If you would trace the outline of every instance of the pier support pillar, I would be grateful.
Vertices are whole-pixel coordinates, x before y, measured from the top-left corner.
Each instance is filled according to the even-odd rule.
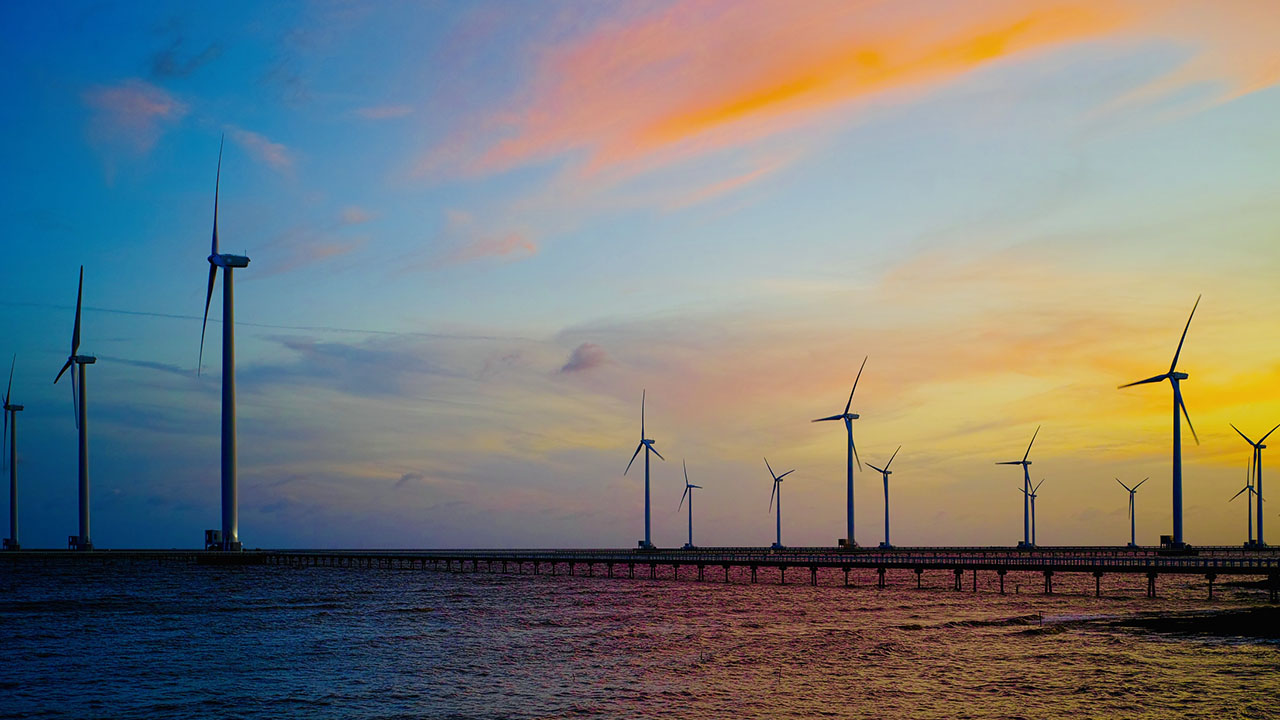
[[[846,566],[841,569],[843,569],[844,579],[844,586],[847,587],[849,586],[849,579],[850,567]]]
[[[918,567],[914,569],[917,581],[917,589],[922,589],[922,580],[923,568]]]
[[[786,567],[782,565],[779,565],[778,568],[780,572],[780,585],[785,585],[785,571]]]
[[[1052,583],[1053,571],[1049,570],[1044,570],[1044,594],[1053,594]]]
[[[656,563],[650,563],[649,568],[650,566],[650,580],[656,579]]]
[[[634,580],[634,571],[635,567],[634,563],[628,563],[629,574],[629,578]]]
[[[534,561],[533,565],[534,569],[534,574],[539,576],[540,572],[540,564],[538,561]]]
[[[1156,581],[1157,573],[1153,572],[1149,572],[1147,575],[1148,582],[1147,593],[1147,598],[1156,598]]]
[[[977,571],[975,568],[972,573],[972,592],[975,593],[977,592]]]
[[[1208,585],[1208,599],[1211,600],[1213,599],[1213,584],[1216,579],[1216,574],[1210,573],[1206,574],[1206,578]]]
[[[757,582],[757,565],[750,565],[751,575],[751,583],[754,584]],[[1274,589],[1273,591],[1273,600],[1274,598]]]
[[[724,581],[727,585],[730,581],[730,566],[726,564],[727,565],[723,565],[724,573]]]
[[[1272,573],[1269,577],[1269,598],[1270,602],[1275,603],[1277,602],[1278,591],[1280,591],[1280,574]]]
[[[997,572],[999,580],[999,591],[1001,595],[1005,595],[1004,581],[1007,570],[1003,569],[998,569]]]
[[[704,580],[704,573],[705,565],[700,564],[697,565],[698,575],[698,581],[700,582]]]
[[[607,575],[609,578],[613,578],[613,573],[614,563],[606,563],[607,567]]]
[[[878,577],[877,586],[882,589],[886,587],[886,568],[880,566],[877,570]]]
[[[810,567],[811,573],[811,585],[816,587],[817,583],[817,573],[818,569],[815,565]]]
[[[961,591],[962,577],[963,572],[961,568],[954,568],[954,590]]]
[[[590,577],[594,577],[594,567],[595,563],[589,563],[588,566],[588,576]]]
[[[570,576],[575,576],[575,569],[576,563],[570,561],[568,564]]]
[[[1100,581],[1103,575],[1102,571],[1095,571],[1092,573],[1095,580],[1095,597],[1100,597]]]
[[[678,581],[679,579],[678,573],[680,565],[677,563],[672,563],[673,571],[673,581]]]

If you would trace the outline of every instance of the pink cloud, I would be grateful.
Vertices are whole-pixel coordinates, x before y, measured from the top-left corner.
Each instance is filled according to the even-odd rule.
[[[522,259],[536,254],[540,248],[526,233],[515,231],[490,233],[479,230],[470,214],[458,211],[453,211],[448,214],[447,226],[442,239],[447,249],[432,264],[437,267],[489,259],[507,262]]]
[[[188,113],[187,106],[162,89],[139,79],[128,79],[118,84],[109,86],[96,86],[86,91],[83,96],[85,102],[94,112],[91,121],[91,135],[101,142],[122,143],[138,154],[144,154],[150,150],[168,125],[176,122]]]
[[[288,172],[292,170],[294,163],[293,154],[285,145],[272,141],[260,134],[250,131],[232,127],[231,131],[232,139],[242,146],[253,158],[279,172]]]
[[[362,118],[370,120],[380,120],[400,118],[412,114],[414,111],[413,107],[406,105],[382,105],[380,106],[370,106],[360,108],[354,111],[356,115]]]

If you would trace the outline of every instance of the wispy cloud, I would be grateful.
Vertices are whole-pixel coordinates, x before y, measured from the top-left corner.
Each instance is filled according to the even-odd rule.
[[[90,88],[83,95],[84,101],[93,111],[90,123],[90,137],[99,143],[127,146],[133,153],[144,154],[150,150],[166,128],[183,118],[188,112],[188,106],[163,89],[139,79],[133,78],[114,85],[101,85]]]
[[[352,205],[344,208],[341,215],[341,222],[346,225],[355,225],[367,222],[374,218],[374,214],[367,210],[361,207]]]
[[[200,68],[221,56],[223,49],[221,43],[211,42],[200,51],[189,54],[185,53],[185,38],[179,34],[169,45],[153,54],[150,62],[152,75],[157,78],[185,78]]]
[[[291,172],[294,166],[294,155],[284,144],[272,141],[258,133],[236,127],[230,127],[232,138],[256,160],[279,172],[286,173]]]
[[[590,342],[583,342],[573,350],[568,360],[558,371],[562,374],[576,373],[586,371],[601,366],[609,361],[609,357],[606,351],[600,346]]]
[[[471,214],[459,211],[451,211],[447,216],[446,227],[437,244],[443,248],[429,264],[435,267],[454,265],[483,260],[507,262],[523,259],[537,253],[539,248],[536,242],[524,232],[515,230],[492,232],[480,230]]]

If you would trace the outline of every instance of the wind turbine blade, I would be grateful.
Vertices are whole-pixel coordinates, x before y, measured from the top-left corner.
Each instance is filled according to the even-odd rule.
[[[208,316],[209,311],[216,278],[217,266],[211,263],[208,281],[208,286],[205,310],[202,325],[202,330],[199,355],[198,357],[197,374],[200,374],[202,365],[202,355]]]
[[[1042,480],[1033,487],[1031,492],[1033,496],[1034,496],[1036,492],[1038,492],[1039,487],[1043,484],[1044,480],[1043,478]]]
[[[1118,478],[1115,478],[1117,482],[1118,483],[1124,488],[1128,491],[1132,492],[1132,489],[1131,489],[1121,481],[1120,482]]]
[[[1257,443],[1255,443],[1250,439],[1232,423],[1228,424],[1248,443],[1252,446],[1256,446],[1257,444],[1261,444],[1262,440]]]
[[[895,451],[888,462],[887,462],[885,466],[885,471],[889,468],[898,451],[900,451],[901,447],[900,445]]]
[[[1181,395],[1179,391],[1177,397],[1179,406],[1180,406],[1189,428],[1197,445],[1200,445],[1198,437],[1190,420],[1189,415]]]
[[[1270,434],[1274,433],[1276,429],[1280,429],[1280,424],[1277,424],[1277,426],[1273,427],[1270,431],[1259,440],[1259,444],[1263,443]]]
[[[640,443],[624,471],[624,475],[626,475],[635,459],[638,455],[640,451],[644,446],[644,443]]]
[[[772,471],[771,467],[768,462],[766,457],[764,460],[772,478],[776,481],[777,477],[775,473]]]
[[[994,464],[1001,465],[1022,465],[1024,461],[1006,461],[1002,462],[997,462]]]
[[[850,445],[854,455],[854,457],[860,471],[862,470],[862,465],[856,447],[856,442],[855,444],[851,431],[850,434]]]
[[[1035,440],[1038,435],[1038,432],[1041,426],[1038,426],[1036,430],[1033,434],[1033,438],[1029,444],[1026,452],[1024,455],[1023,463],[1024,461],[1025,463],[1029,455],[1030,450]]]
[[[1138,484],[1134,486],[1133,490],[1136,491],[1140,486],[1146,482],[1149,478],[1144,478],[1144,480],[1139,482]]]
[[[55,378],[54,384],[57,384],[60,379],[67,369],[71,367],[73,363],[73,359],[69,358],[60,371]]]
[[[682,495],[680,502],[678,506],[678,510],[681,509],[685,498],[689,492],[689,487],[690,486],[686,485],[684,493]]]
[[[13,375],[16,364],[16,354],[15,354],[11,363],[11,370],[7,387],[4,399],[4,405],[9,405],[10,401]]]
[[[83,281],[83,265],[80,270],[77,297],[77,301],[71,349],[71,355],[76,355],[80,342],[81,313]]]
[[[1122,389],[1138,385],[1152,383],[1162,381],[1168,378],[1168,373],[1160,375],[1118,386],[1118,389]]]
[[[855,382],[853,386],[846,407],[845,412],[846,416],[849,412],[853,395],[856,390],[856,386],[869,356],[864,356],[864,360],[855,379]]]
[[[869,467],[874,470],[882,473],[886,472],[885,469],[880,468],[870,463],[868,463],[867,467]]]
[[[1240,495],[1252,489],[1250,486],[1246,486],[1243,488],[1230,498],[1229,502],[1233,501]]]
[[[702,489],[702,486],[699,486],[695,484],[690,484],[692,485],[687,486],[692,489]]]
[[[687,472],[687,465],[686,461],[682,458],[682,466],[687,489],[689,482]]]
[[[785,472],[775,478],[779,483],[784,478],[794,472],[794,469]]]
[[[1201,297],[1199,294],[1189,317],[1171,364],[1169,373],[1173,373],[1176,368],[1178,359],[1190,324]]]
[[[217,227],[218,215],[218,204],[220,184],[220,167],[225,139],[225,135],[223,135],[220,144],[216,178],[215,183],[215,202],[213,220],[212,240],[211,247],[211,255],[219,255],[219,240]]]
[[[645,439],[645,404],[647,391],[644,389],[642,389],[642,423],[641,440]]]
[[[665,459],[652,445],[648,445],[649,450],[659,457],[661,460],[665,461]]]
[[[832,416],[826,417],[812,420],[811,422],[831,421],[843,419],[844,415],[834,415]]]
[[[774,497],[778,489],[778,482],[776,476],[772,485],[771,497],[769,504],[769,511],[772,511]]]

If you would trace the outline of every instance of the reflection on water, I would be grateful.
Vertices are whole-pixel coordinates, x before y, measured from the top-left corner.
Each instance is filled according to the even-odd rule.
[[[692,567],[658,581],[398,570],[262,567],[127,566],[4,569],[0,575],[0,620],[6,660],[0,664],[0,715],[7,717],[627,717],[1170,717],[1263,717],[1273,712],[1280,687],[1280,645],[1268,641],[1181,637],[1107,628],[1075,620],[1146,611],[1260,605],[1263,591],[1217,584],[1213,602],[1207,600],[1204,578],[1160,577],[1159,598],[1145,598],[1145,576],[1106,576],[1100,600],[1089,575],[1056,575],[1053,596],[1043,595],[1040,575],[1010,573],[1001,597],[995,575],[964,578],[964,591],[953,591],[951,573],[924,574],[924,590],[916,590],[914,572],[889,573],[889,588],[877,590],[874,572],[854,573],[848,589],[838,571],[820,575],[819,587],[808,586],[808,572],[793,572],[785,586],[763,569],[755,586],[735,570],[726,586],[720,570],[698,583]]]

